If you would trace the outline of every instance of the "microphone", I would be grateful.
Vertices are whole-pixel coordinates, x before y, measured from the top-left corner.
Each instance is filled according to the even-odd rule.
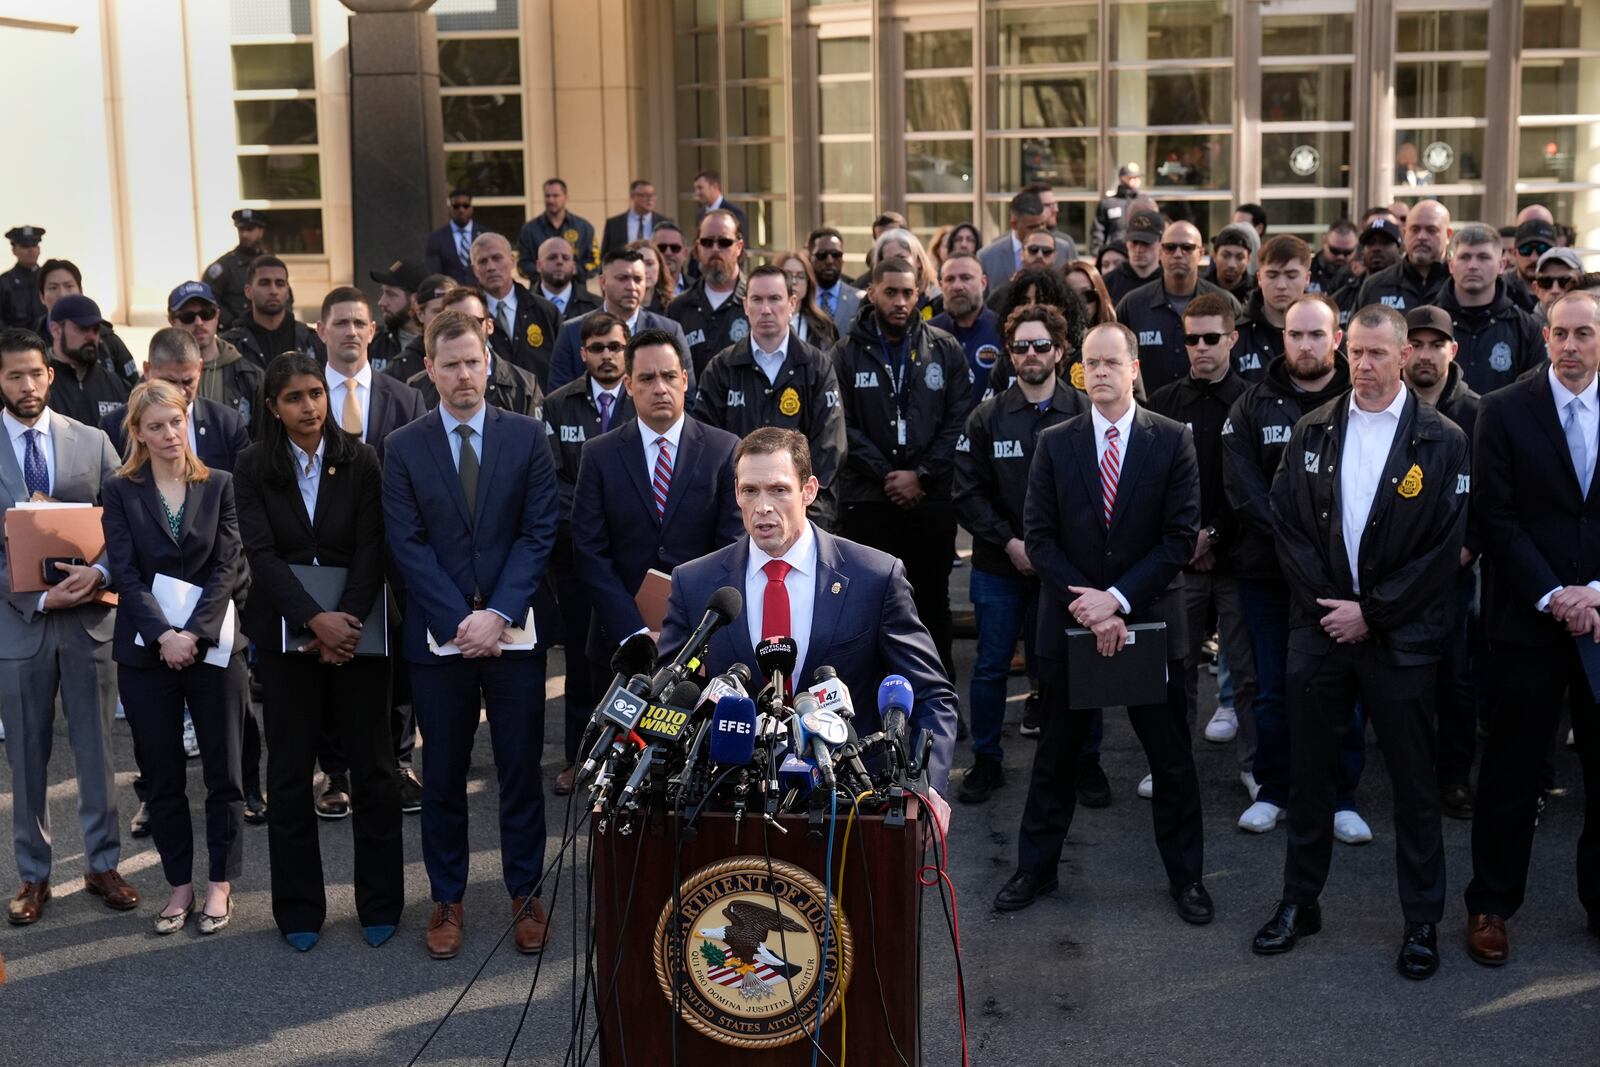
[[[701,668],[700,651],[715,633],[741,613],[743,606],[743,595],[734,586],[723,586],[715,591],[709,599],[701,621],[683,646],[669,664],[658,671],[651,681],[651,696],[660,695],[668,686]]]
[[[781,705],[787,688],[786,680],[794,672],[798,653],[797,643],[789,636],[767,636],[756,648],[758,668],[767,682],[767,689],[763,695],[769,704]]]
[[[895,674],[885,678],[880,685],[878,692],[878,707],[884,733],[899,751],[904,751],[907,723],[914,700],[914,692],[908,680],[901,675]]]
[[[831,751],[845,742],[848,735],[846,725],[836,712],[821,710],[814,696],[809,691],[803,690],[795,695],[794,716],[799,723],[824,781],[831,792],[836,786],[836,780]]]
[[[640,672],[632,676],[624,686],[615,681],[596,709],[596,721],[603,723],[600,735],[575,779],[575,785],[584,782],[597,768],[605,752],[613,743],[619,734],[625,735],[631,732],[649,705],[650,680]]]
[[[783,760],[778,771],[780,787],[784,793],[783,808],[792,811],[796,801],[810,794],[822,780],[818,766],[813,760],[803,758],[791,751]]]
[[[855,710],[849,688],[839,677],[835,668],[824,664],[813,673],[813,684],[809,691],[817,698],[819,709],[837,715],[845,725],[845,739],[836,760],[854,780],[847,788],[852,795],[875,787],[875,783],[862,760],[863,745],[854,727]]]
[[[747,696],[735,694],[719,699],[710,723],[710,760],[722,766],[741,766],[749,764],[754,760],[757,728],[757,716],[754,702]]]

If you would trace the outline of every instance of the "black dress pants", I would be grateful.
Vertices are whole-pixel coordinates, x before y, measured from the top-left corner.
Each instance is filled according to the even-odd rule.
[[[1321,654],[1297,650],[1291,641],[1286,670],[1286,702],[1290,727],[1291,788],[1288,806],[1288,842],[1283,900],[1297,905],[1315,904],[1328,878],[1334,837],[1332,827],[1344,733],[1350,728],[1352,711],[1359,700],[1379,742],[1392,781],[1399,895],[1405,921],[1437,923],[1442,916],[1446,887],[1435,747],[1434,706],[1437,665],[1395,666],[1374,641],[1334,646]]]
[[[855,503],[845,507],[842,523],[842,536],[893,555],[903,563],[919,617],[930,633],[948,679],[954,684],[956,677],[952,655],[952,619],[949,601],[950,574],[955,554],[956,511],[951,501],[925,499],[915,507],[907,510],[891,503]]]
[[[1487,659],[1491,676],[1490,729],[1482,761],[1472,833],[1474,875],[1465,893],[1468,913],[1511,917],[1524,901],[1543,763],[1548,757],[1566,690],[1584,781],[1585,819],[1578,841],[1576,869],[1579,900],[1591,916],[1600,915],[1600,709],[1594,701],[1573,640],[1563,639],[1552,645],[1534,646],[1495,645]]]
[[[1148,758],[1153,781],[1152,814],[1155,839],[1171,889],[1201,880],[1203,865],[1203,833],[1200,790],[1190,747],[1182,658],[1168,660],[1166,703],[1128,707],[1129,720]],[[1037,745],[1019,836],[1019,867],[1053,877],[1075,811],[1077,774],[1083,745],[1089,733],[1093,710],[1069,708],[1065,661],[1040,657],[1040,696],[1044,713],[1043,730]]]
[[[363,926],[398,924],[404,897],[401,812],[387,703],[389,662],[383,657],[358,657],[340,666],[321,663],[315,655],[263,652],[257,669],[264,687],[264,715],[268,747],[267,777],[271,800],[267,814],[273,914],[282,933],[319,932],[326,914],[325,885],[312,787],[315,762],[324,725],[331,729],[349,763],[352,784],[353,886],[358,919]]]

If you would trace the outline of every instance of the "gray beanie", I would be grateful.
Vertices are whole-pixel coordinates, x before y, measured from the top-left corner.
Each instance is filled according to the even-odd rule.
[[[1232,223],[1222,228],[1213,240],[1213,249],[1225,245],[1238,245],[1246,247],[1253,258],[1259,250],[1260,239],[1253,227],[1242,223]]]

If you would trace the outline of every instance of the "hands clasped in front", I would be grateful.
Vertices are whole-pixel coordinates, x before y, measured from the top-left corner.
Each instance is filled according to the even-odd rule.
[[[1596,643],[1600,643],[1600,592],[1586,585],[1570,585],[1561,588],[1552,596],[1548,606],[1550,613],[1567,627],[1569,633],[1575,636],[1590,635]]]
[[[1095,633],[1097,651],[1104,656],[1113,656],[1127,644],[1128,631],[1124,620],[1118,615],[1121,605],[1110,592],[1087,587],[1069,586],[1069,591],[1080,595],[1067,606],[1078,623]]]
[[[504,617],[489,609],[478,609],[466,616],[458,627],[452,642],[461,650],[463,658],[497,657],[501,655],[500,640],[507,623]]]
[[[312,616],[307,625],[315,636],[312,641],[301,647],[301,652],[316,652],[322,664],[341,665],[353,658],[362,634],[362,622],[348,612],[328,611]]]

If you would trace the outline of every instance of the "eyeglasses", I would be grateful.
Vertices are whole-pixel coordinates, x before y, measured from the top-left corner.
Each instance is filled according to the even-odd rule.
[[[698,239],[698,244],[701,248],[709,250],[715,248],[724,249],[728,249],[732,247],[737,243],[736,239],[724,237],[702,237]]]
[[[1045,257],[1053,255],[1055,251],[1055,247],[1053,244],[1049,246],[1025,246],[1024,250],[1026,254],[1038,257]]]
[[[1162,242],[1160,245],[1161,250],[1170,253],[1175,253],[1182,252],[1192,254],[1198,251],[1200,246],[1194,243],[1166,242]]]
[[[623,342],[610,341],[608,342],[596,342],[585,345],[584,351],[592,355],[613,354],[624,351],[626,346]]]
[[[1548,244],[1543,242],[1531,242],[1518,245],[1516,249],[1519,255],[1528,256],[1541,255],[1552,247]]]
[[[1213,346],[1219,343],[1224,334],[1215,332],[1206,333],[1185,333],[1184,338],[1186,345],[1193,346],[1203,343],[1208,346]]]
[[[833,259],[844,259],[844,252],[840,250],[819,250],[812,253],[812,258],[816,260]]]
[[[1329,245],[1325,247],[1325,253],[1331,257],[1336,258],[1348,258],[1354,255],[1358,250],[1358,246],[1341,247]]]
[[[684,245],[680,243],[668,243],[658,242],[656,246],[658,250],[664,253],[681,253],[684,249]]]
[[[1034,339],[1020,339],[1012,340],[1008,345],[1010,352],[1016,355],[1026,355],[1030,350],[1041,355],[1054,351],[1056,344],[1051,338],[1036,338]]]
[[[1547,289],[1558,287],[1564,290],[1573,288],[1578,283],[1578,278],[1574,275],[1539,275],[1534,280],[1534,284],[1541,289]]]
[[[198,309],[176,313],[177,320],[184,325],[191,325],[198,319],[204,321],[210,321],[217,318],[219,313],[218,308],[214,306],[206,306]]]

